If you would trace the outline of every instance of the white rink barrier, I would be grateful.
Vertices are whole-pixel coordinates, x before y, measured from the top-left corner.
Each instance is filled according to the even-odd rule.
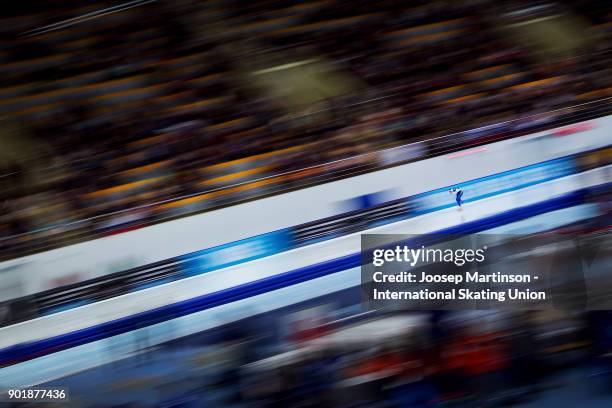
[[[270,232],[329,217],[347,211],[347,203],[357,197],[379,193],[385,201],[396,199],[557,158],[607,146],[611,143],[609,133],[612,128],[612,115],[577,124],[502,141],[479,147],[419,161],[286,193],[150,226],[141,229],[77,244],[7,261],[0,263],[0,301],[7,300],[39,292],[63,285],[98,277]]]

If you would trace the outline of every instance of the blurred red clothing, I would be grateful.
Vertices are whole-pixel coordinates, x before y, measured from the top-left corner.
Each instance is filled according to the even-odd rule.
[[[467,374],[472,375],[476,375],[498,371],[507,368],[509,364],[509,358],[502,343],[498,339],[500,338],[499,334],[491,333],[491,334],[472,336],[466,339],[465,344],[465,369]]]

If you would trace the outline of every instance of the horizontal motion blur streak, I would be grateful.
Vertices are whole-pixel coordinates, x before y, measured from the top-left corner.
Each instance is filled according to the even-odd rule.
[[[82,15],[55,23],[40,27],[21,33],[20,36],[25,37],[30,37],[69,27],[78,24],[97,18],[105,16],[110,14],[119,12],[150,3],[156,2],[158,0],[136,0],[125,3]]]

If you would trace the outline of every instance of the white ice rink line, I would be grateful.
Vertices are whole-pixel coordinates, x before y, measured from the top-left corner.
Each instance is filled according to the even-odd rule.
[[[400,234],[421,234],[443,229],[516,208],[532,204],[582,188],[603,184],[609,180],[611,165],[580,173],[466,204],[462,211],[451,208],[333,239],[219,270],[131,293],[9,326],[0,329],[0,348],[5,348],[13,345],[52,337],[190,299],[292,270],[355,253],[360,251],[360,237],[361,233]]]

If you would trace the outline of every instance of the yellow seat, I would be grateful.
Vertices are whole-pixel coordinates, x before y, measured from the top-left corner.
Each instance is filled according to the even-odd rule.
[[[164,133],[134,141],[129,143],[128,146],[131,147],[142,147],[148,145],[162,142],[167,136],[167,133]]]
[[[472,94],[459,97],[448,100],[443,101],[440,103],[445,104],[452,104],[464,102],[480,98],[480,97],[484,96],[484,93],[474,93],[476,94]]]
[[[509,89],[520,90],[524,90],[537,87],[549,85],[564,79],[564,76],[556,76],[552,77],[543,79],[519,84],[509,87]]]
[[[480,84],[485,85],[493,85],[497,83],[509,81],[515,79],[517,79],[523,76],[521,73],[511,73],[513,74],[509,74],[483,80],[479,82]]]
[[[503,65],[498,65],[477,70],[466,73],[465,76],[473,80],[480,79],[490,74],[498,72],[502,72],[507,69],[510,68],[510,64],[501,64]]]
[[[248,169],[213,178],[201,181],[198,185],[203,186],[211,186],[216,184],[227,183],[246,177],[261,174],[274,168],[269,165],[265,165],[249,169]]]
[[[201,171],[208,172],[217,170],[237,165],[255,161],[265,159],[299,150],[306,147],[302,145],[287,148],[269,152],[251,156],[246,157],[212,165],[201,168]]]
[[[146,179],[123,184],[107,188],[90,193],[85,195],[89,198],[97,198],[114,194],[145,186],[162,181],[165,177],[156,177],[154,178]]]
[[[171,162],[170,160],[164,160],[157,162],[153,163],[122,171],[121,174],[127,175],[131,176],[162,168]]]

